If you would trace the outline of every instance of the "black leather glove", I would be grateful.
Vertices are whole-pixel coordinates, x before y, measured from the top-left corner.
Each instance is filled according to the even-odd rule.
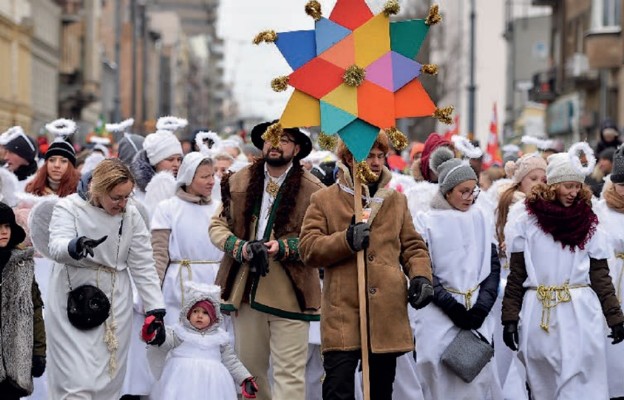
[[[46,365],[46,357],[44,356],[40,356],[34,355],[32,358],[32,362],[31,375],[34,377],[38,377],[42,376],[45,371]]]
[[[93,249],[98,246],[106,240],[107,236],[106,235],[96,240],[83,236],[73,239],[69,242],[68,249],[69,255],[73,258],[77,260],[87,257],[87,255],[94,256],[94,252]]]
[[[505,322],[503,330],[503,339],[505,344],[513,351],[517,351],[518,349],[519,338],[518,337],[518,325],[516,321],[509,322]]]
[[[482,325],[488,314],[488,312],[484,309],[478,306],[476,306],[467,311],[470,317],[471,323],[471,328],[474,329],[479,329]]]
[[[265,240],[255,240],[247,243],[247,252],[251,255],[250,264],[250,270],[260,276],[266,276],[269,271],[268,249],[265,245]]]
[[[624,323],[620,323],[611,327],[611,334],[607,336],[613,339],[612,344],[616,344],[622,342],[624,339]]]
[[[418,276],[411,279],[410,281],[408,293],[408,300],[411,306],[415,309],[419,309],[423,308],[430,303],[433,298],[434,290],[431,281],[424,277]]]
[[[363,222],[355,223],[355,216],[353,216],[351,222],[351,223],[346,232],[346,239],[350,247],[354,252],[358,252],[369,247],[370,226],[366,223]]]
[[[166,336],[166,331],[164,322],[165,310],[161,309],[156,309],[147,312],[144,324],[142,330],[142,336],[144,341],[149,344],[159,346],[165,342]]]
[[[471,320],[467,310],[463,305],[459,303],[454,303],[448,310],[447,314],[454,324],[459,328],[468,330],[471,329]]]

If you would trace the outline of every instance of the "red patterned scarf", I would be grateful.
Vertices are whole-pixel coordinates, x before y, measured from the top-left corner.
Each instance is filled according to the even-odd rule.
[[[583,201],[576,201],[571,207],[566,207],[556,202],[552,202],[540,199],[536,199],[530,202],[527,198],[526,204],[529,214],[536,216],[538,225],[542,231],[553,236],[554,240],[560,242],[563,248],[568,245],[573,253],[576,247],[583,250],[595,232],[599,220],[589,204]]]

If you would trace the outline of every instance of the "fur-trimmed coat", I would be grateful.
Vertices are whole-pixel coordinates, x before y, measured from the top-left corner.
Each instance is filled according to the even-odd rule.
[[[33,248],[28,248],[24,250],[14,249],[9,260],[2,270],[0,292],[0,382],[8,380],[12,381],[12,385],[20,388],[22,397],[32,393],[33,387],[31,372],[33,355],[40,356],[46,356],[46,342],[45,329],[42,314],[43,305],[38,287],[34,279],[34,273]]]
[[[317,270],[304,267],[299,257],[298,248],[301,225],[312,194],[325,186],[318,179],[298,165],[294,165],[281,186],[277,208],[270,238],[278,241],[280,246],[278,254],[269,260],[269,274],[259,278],[249,273],[249,267],[242,257],[242,247],[248,240],[254,240],[258,217],[257,213],[264,191],[264,161],[258,161],[231,175],[224,177],[222,181],[222,204],[217,210],[212,219],[209,231],[211,242],[225,253],[218,272],[215,283],[222,287],[223,309],[229,311],[237,309],[241,301],[248,300],[252,308],[275,315],[287,318],[303,320],[318,320],[321,292],[319,274]],[[243,293],[242,298],[235,295]]]
[[[368,222],[370,226],[370,244],[365,254],[368,308],[368,318],[370,349],[375,353],[399,353],[413,350],[414,344],[407,311],[407,280],[419,276],[432,280],[429,255],[422,237],[415,231],[405,195],[385,187],[392,176],[385,167],[379,180],[379,188],[370,204],[371,212]],[[347,168],[341,164],[337,183],[314,194],[305,217],[301,233],[300,252],[301,258],[308,267],[324,268],[324,281],[322,302],[321,329],[322,351],[350,351],[360,349],[360,341],[357,260],[346,239],[346,233],[354,213],[354,197],[343,188],[353,189],[353,182]],[[368,193],[368,188],[364,187],[363,193]]]

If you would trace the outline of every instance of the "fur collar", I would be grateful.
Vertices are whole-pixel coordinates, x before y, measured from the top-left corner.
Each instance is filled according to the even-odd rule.
[[[431,201],[431,209],[436,210],[456,210],[455,208],[450,205],[446,199],[439,190],[434,196]]]
[[[261,202],[264,191],[264,182],[265,178],[264,165],[264,160],[260,159],[235,174],[225,174],[221,181],[222,211],[222,215],[229,218],[231,197],[230,188],[230,179],[234,179],[239,174],[247,170],[249,175],[247,179],[249,183],[245,192],[244,223],[244,233],[242,238],[247,239],[251,237],[249,230],[255,212],[259,202]],[[276,238],[283,236],[287,231],[287,226],[295,209],[297,197],[301,186],[301,182],[304,175],[304,169],[300,164],[294,163],[285,180],[280,187],[281,198],[277,215],[273,227],[273,231]]]
[[[392,189],[387,187],[392,178],[392,174],[385,166],[383,168],[378,181],[378,189],[374,197],[377,201],[371,201],[369,205],[371,212],[368,221],[368,225],[372,224],[382,205],[384,200],[393,193],[396,192]],[[338,174],[338,183],[352,190],[354,189],[353,179],[349,168],[341,162],[338,162],[337,165],[339,169]],[[362,185],[362,193],[366,198],[370,198],[370,192],[367,185]]]
[[[155,169],[150,164],[145,150],[142,150],[136,154],[130,166],[130,169],[135,178],[137,187],[144,193],[148,184],[156,173]]]

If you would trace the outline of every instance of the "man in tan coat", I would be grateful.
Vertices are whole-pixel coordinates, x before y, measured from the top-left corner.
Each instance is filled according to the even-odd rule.
[[[304,267],[299,257],[298,249],[300,228],[312,194],[323,187],[319,180],[302,168],[299,161],[310,153],[312,144],[308,136],[296,128],[284,129],[276,146],[261,138],[271,123],[257,125],[251,132],[253,144],[263,152],[263,158],[232,175],[226,175],[222,181],[222,205],[213,218],[209,232],[212,242],[225,252],[216,280],[222,288],[222,310],[231,313],[236,333],[236,350],[242,362],[256,378],[259,388],[258,399],[295,400],[305,398],[305,369],[307,357],[309,321],[319,321],[320,303],[320,278],[317,270]],[[273,371],[272,391],[267,376],[270,359]]]
[[[385,187],[392,176],[383,163],[389,147],[386,133],[380,133],[365,162],[378,179],[363,188],[364,222],[354,223],[353,157],[343,142],[339,146],[338,155],[341,160],[337,183],[314,194],[304,219],[299,250],[302,259],[308,267],[324,268],[321,325],[321,344],[326,375],[323,384],[323,400],[353,398],[355,370],[361,353],[356,251],[365,251],[368,321],[370,380],[371,398],[377,400],[391,399],[396,366],[396,357],[415,348],[407,312],[408,296],[411,305],[418,309],[428,304],[433,294],[430,259],[425,243],[414,228],[405,195]],[[407,279],[410,280],[409,297]]]

